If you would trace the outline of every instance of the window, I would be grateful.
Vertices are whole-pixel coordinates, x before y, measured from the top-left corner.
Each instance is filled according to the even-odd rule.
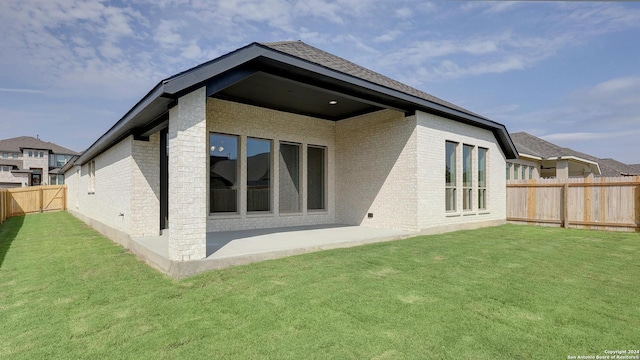
[[[529,179],[533,179],[533,168],[531,165],[529,168]]]
[[[89,185],[88,190],[89,194],[94,194],[95,192],[95,160],[91,160],[89,163],[88,167],[89,177]]]
[[[300,211],[300,144],[280,143],[279,160],[279,212],[296,212]]]
[[[464,144],[463,147],[463,210],[472,210],[472,157],[473,146]]]
[[[246,164],[247,168],[247,211],[271,211],[271,205],[271,141],[262,139],[247,138],[247,160]]]
[[[510,163],[506,163],[506,180],[510,180],[511,176],[511,172],[512,164]]]
[[[66,162],[65,159],[65,155],[60,154],[56,154],[58,155],[55,155],[56,159],[56,167],[60,167],[64,166]]]
[[[18,153],[13,153],[12,156],[14,159],[17,159],[19,155]]]
[[[43,151],[39,152],[39,157],[42,158],[44,157],[44,153],[42,152]]]
[[[528,166],[524,165],[522,167],[521,179],[525,180],[526,178],[526,174]]]
[[[28,151],[28,157],[33,157],[33,151]]]
[[[210,213],[222,213],[237,212],[238,194],[238,136],[211,133],[209,142],[210,168]]]
[[[486,209],[486,180],[487,176],[486,169],[486,156],[488,149],[482,148],[478,148],[478,209],[482,210]]]
[[[326,150],[324,147],[312,146],[307,146],[307,210],[325,210],[325,185],[326,187],[325,178],[326,171],[325,168],[326,160],[325,162]]]
[[[7,153],[3,153],[2,156],[4,158],[8,158],[9,156],[9,154]]]
[[[50,174],[49,177],[49,185],[64,185],[64,175],[62,174]]]
[[[518,180],[518,177],[520,166],[519,164],[514,164],[514,171],[513,176],[514,174],[514,180]]]
[[[446,141],[446,156],[445,163],[446,161],[445,174],[445,193],[446,199],[445,201],[446,211],[456,211],[456,153],[457,143]]]

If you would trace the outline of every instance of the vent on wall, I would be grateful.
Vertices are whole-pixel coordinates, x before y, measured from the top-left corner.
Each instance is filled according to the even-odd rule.
[[[373,213],[368,213],[367,216],[369,219],[373,218]]]

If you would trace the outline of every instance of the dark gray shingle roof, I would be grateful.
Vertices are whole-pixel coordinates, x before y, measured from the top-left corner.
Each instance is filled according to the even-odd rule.
[[[20,136],[22,137],[17,137],[0,140],[0,152],[22,152],[22,148],[44,150],[50,150],[54,153],[61,154],[78,155],[78,153],[69,149],[50,142],[46,142],[36,138],[27,136]]]
[[[480,115],[434,96],[368,69],[335,55],[329,53],[298,40],[299,41],[286,41],[263,43],[260,44],[280,52],[303,59],[330,69],[368,81],[375,84],[379,85],[427,100],[437,104],[461,111],[466,113],[486,119]]]
[[[627,175],[632,174],[640,174],[640,169],[635,169],[635,165],[628,165],[611,158],[603,159],[568,148],[558,146],[552,143],[532,135],[525,132],[510,133],[510,135],[519,153],[537,156],[546,159],[567,156],[572,156],[598,163],[601,171],[601,176],[619,176],[623,174]]]

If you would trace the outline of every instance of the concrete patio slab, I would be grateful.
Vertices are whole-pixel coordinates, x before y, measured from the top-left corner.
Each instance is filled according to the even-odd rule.
[[[417,234],[405,231],[342,225],[322,225],[220,232],[213,232],[207,233],[207,259],[181,262],[168,260],[168,234],[155,237],[133,238],[132,242],[137,246],[132,246],[132,250],[145,262],[175,278],[181,278],[193,275],[203,271],[250,263],[264,260],[329,249],[348,247],[378,242],[395,240],[409,237]]]

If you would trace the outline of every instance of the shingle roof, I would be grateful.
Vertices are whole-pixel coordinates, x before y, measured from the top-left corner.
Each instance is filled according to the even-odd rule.
[[[611,158],[603,159],[568,148],[558,146],[552,143],[532,135],[525,132],[518,132],[516,133],[511,133],[511,138],[519,153],[537,156],[546,159],[567,156],[572,156],[598,163],[601,171],[601,176],[619,176],[623,174],[627,175],[632,174],[640,174],[640,169],[636,169],[634,165],[628,165]]]
[[[16,169],[21,170],[22,168],[23,162],[24,161],[15,159],[1,158],[0,156],[0,166],[4,165],[5,166],[12,166],[13,169]]]
[[[309,45],[299,40],[295,41],[287,41],[260,43],[260,44],[280,52],[303,59],[322,66],[337,71],[368,81],[375,84],[399,91],[454,109],[476,116],[486,119],[480,115],[417,89],[387,77],[369,69],[363,67],[338,56],[334,55]]]
[[[22,137],[17,137],[0,140],[0,151],[11,152],[22,152],[22,148],[44,150],[50,150],[54,153],[61,154],[78,155],[78,153],[72,150],[50,142],[46,142],[36,138],[27,136],[20,136]]]
[[[301,77],[292,80],[306,83],[305,77],[320,79],[322,83],[316,84],[321,88],[338,87],[338,92],[343,91],[345,95],[360,96],[363,101],[368,100],[386,107],[409,112],[417,110],[431,112],[453,120],[492,131],[507,158],[512,159],[517,157],[516,150],[505,126],[448,102],[377,73],[299,41],[285,41],[281,42],[261,43],[255,42],[162,80],[141,99],[108,130],[95,141],[77,160],[77,164],[83,164],[131,134],[147,136],[165,124],[161,122],[169,107],[185,94],[205,85],[211,96],[248,77],[252,66],[257,66],[258,70],[281,77],[286,78],[289,73]]]

